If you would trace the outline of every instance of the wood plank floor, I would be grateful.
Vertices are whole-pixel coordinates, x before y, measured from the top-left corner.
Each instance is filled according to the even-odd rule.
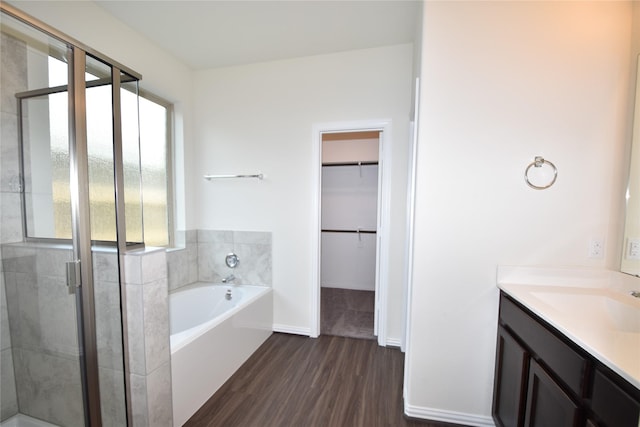
[[[452,424],[432,423],[406,419],[403,415],[402,388],[404,355],[397,349],[379,347],[375,341],[332,336],[321,336],[316,339],[293,335],[274,333],[250,358],[184,426],[196,426],[223,427],[339,427],[413,426],[434,427]]]

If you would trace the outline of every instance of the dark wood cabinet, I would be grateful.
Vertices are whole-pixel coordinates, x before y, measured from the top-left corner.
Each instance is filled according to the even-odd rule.
[[[640,401],[629,394],[601,368],[597,368],[593,376],[593,385],[590,402],[590,406],[594,416],[601,420],[600,424],[610,426],[618,426],[629,425],[629,420],[637,419],[640,412]],[[640,427],[640,423],[636,424]]]
[[[500,299],[500,309],[496,353],[495,375],[492,414],[497,427],[640,427],[640,391],[623,378],[605,366],[550,325],[502,292]]]
[[[528,388],[526,398],[526,409],[524,425],[531,427],[578,427],[581,420],[579,406],[541,366],[533,360],[530,365],[528,380]]]
[[[494,401],[494,417],[497,424],[502,427],[522,425],[524,414],[524,396],[529,359],[529,353],[505,330],[499,326],[497,349],[497,361],[495,374]]]

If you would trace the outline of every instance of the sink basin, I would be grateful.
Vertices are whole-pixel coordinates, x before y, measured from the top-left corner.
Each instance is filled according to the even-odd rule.
[[[619,332],[640,333],[640,302],[630,295],[607,293],[601,293],[594,291],[593,293],[575,292],[532,292],[531,295],[545,304],[560,312],[570,315],[580,322],[594,328],[602,328]]]

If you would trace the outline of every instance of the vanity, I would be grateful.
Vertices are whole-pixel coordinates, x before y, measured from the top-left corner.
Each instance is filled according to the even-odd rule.
[[[493,403],[493,417],[496,425],[506,427],[525,426],[640,427],[640,298],[633,297],[629,292],[640,283],[638,278],[611,271],[552,268],[498,267],[500,298]]]

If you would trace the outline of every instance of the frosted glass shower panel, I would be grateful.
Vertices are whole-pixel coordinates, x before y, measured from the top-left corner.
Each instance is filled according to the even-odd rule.
[[[144,198],[143,196],[144,234],[145,243],[151,246],[167,246],[169,242],[169,235],[168,188],[167,159],[168,119],[167,107],[143,97],[139,97],[140,123],[140,145]]]
[[[71,238],[69,175],[68,97],[66,91],[43,96],[24,99],[21,102],[23,154],[23,163],[25,206],[25,219],[28,237],[53,238]]]
[[[86,108],[87,148],[89,159],[89,182],[91,229],[92,240],[111,241],[116,241],[115,187],[114,183],[113,130],[111,69],[106,64],[87,56],[86,91]]]
[[[123,162],[126,229],[127,242],[144,242],[143,223],[140,144],[138,81],[121,72],[121,115]]]
[[[68,52],[66,46],[51,40],[47,49],[43,50],[41,45],[24,45],[23,50],[27,69],[23,76],[28,90],[16,94],[19,116],[21,142],[22,172],[22,183],[16,179],[16,192],[23,184],[24,198],[24,220],[27,236],[45,238],[70,238],[71,232],[69,178],[69,136],[68,113]]]
[[[112,91],[111,68],[95,59],[87,57],[87,88],[86,93],[87,103],[87,139],[89,159],[89,179],[91,214],[92,239],[100,241],[116,241],[116,225],[114,163],[114,126],[112,110],[114,101]],[[120,95],[124,188],[125,211],[127,242],[143,242],[140,163],[137,81],[122,73]]]

